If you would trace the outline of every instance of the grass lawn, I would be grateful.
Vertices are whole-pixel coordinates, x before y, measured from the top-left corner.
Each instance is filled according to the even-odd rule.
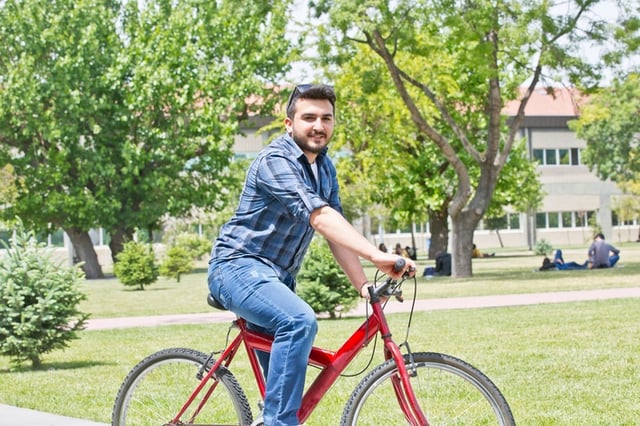
[[[564,425],[587,424],[610,425],[635,424],[640,416],[640,340],[640,311],[637,299],[612,300],[498,308],[421,312],[414,314],[409,340],[413,350],[443,352],[462,358],[479,368],[495,381],[507,398],[519,424]],[[209,324],[94,331],[84,331],[68,348],[43,356],[44,369],[33,371],[27,366],[10,372],[7,358],[0,358],[0,403],[36,409],[108,423],[114,397],[123,378],[135,363],[154,351],[173,346],[192,347],[206,352],[223,346],[228,324]],[[431,280],[419,279],[418,298],[426,298],[555,291],[639,286],[640,281],[640,244],[621,245],[623,267],[610,270],[533,272],[541,263],[541,257],[498,252],[498,257],[474,260],[474,277],[469,279],[436,278]],[[127,290],[114,279],[89,281],[83,286],[88,298],[80,308],[95,318],[123,316],[207,312],[205,271],[184,276],[182,282],[160,281],[144,291]],[[320,426],[337,424],[350,393],[362,376],[340,379],[306,424]],[[316,346],[337,348],[359,323],[361,319],[345,319],[338,321],[321,320]],[[258,398],[249,379],[247,366],[240,357],[232,367],[254,405]],[[404,338],[408,314],[390,314],[390,322],[398,341]],[[349,371],[358,372],[368,359],[371,348],[367,348]],[[565,259],[581,261],[585,249],[576,249],[575,254],[565,249]]]

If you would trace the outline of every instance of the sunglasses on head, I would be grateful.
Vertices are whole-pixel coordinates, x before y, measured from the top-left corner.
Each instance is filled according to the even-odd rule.
[[[291,93],[288,100],[286,110],[284,111],[288,112],[292,105],[295,100],[302,94],[311,88],[317,86],[325,86],[333,90],[333,86],[325,85],[303,84],[298,84]]]

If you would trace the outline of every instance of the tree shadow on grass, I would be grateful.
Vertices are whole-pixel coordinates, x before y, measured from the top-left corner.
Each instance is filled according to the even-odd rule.
[[[19,366],[8,369],[0,369],[0,374],[22,373],[31,372],[39,372],[55,370],[69,370],[82,369],[101,366],[115,365],[117,363],[111,362],[85,361],[52,362],[43,361],[41,367],[33,368],[28,361]]]

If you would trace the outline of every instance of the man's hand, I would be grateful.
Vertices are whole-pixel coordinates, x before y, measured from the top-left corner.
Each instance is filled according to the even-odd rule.
[[[416,266],[415,261],[390,253],[379,252],[374,257],[372,261],[379,270],[395,279],[400,279],[406,272],[410,276],[415,276]],[[394,267],[398,259],[404,259],[404,266],[400,271],[396,271]]]

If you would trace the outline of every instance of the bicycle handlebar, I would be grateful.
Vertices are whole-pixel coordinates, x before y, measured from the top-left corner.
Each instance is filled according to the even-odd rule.
[[[405,258],[398,258],[395,263],[393,267],[394,272],[401,272],[404,267],[406,263],[404,259]]]
[[[396,284],[397,280],[393,279],[392,277],[388,277],[387,279],[383,281],[381,285],[375,287],[371,286],[368,288],[370,295],[370,299],[371,303],[379,301],[381,296],[390,296],[391,294],[387,292],[391,286]],[[400,272],[405,268],[406,262],[404,258],[398,258],[395,263],[393,267],[394,272]],[[416,269],[412,267],[406,270],[401,277],[402,281],[410,277],[410,272],[412,272]]]

